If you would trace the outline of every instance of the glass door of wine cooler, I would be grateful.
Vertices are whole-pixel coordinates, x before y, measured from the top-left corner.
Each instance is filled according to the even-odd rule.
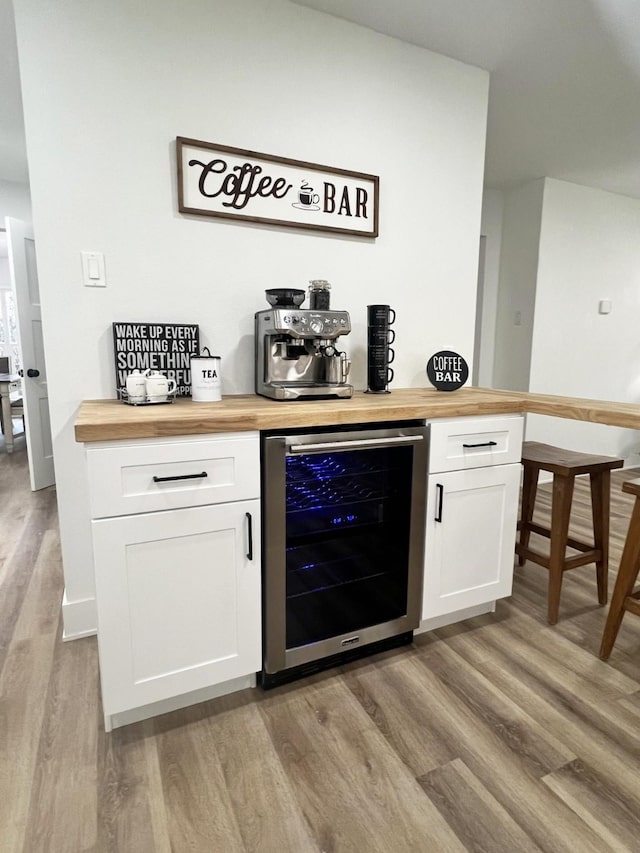
[[[416,628],[419,622],[426,478],[427,430],[421,425],[400,428],[270,437],[265,440],[265,627],[267,672],[281,669]]]

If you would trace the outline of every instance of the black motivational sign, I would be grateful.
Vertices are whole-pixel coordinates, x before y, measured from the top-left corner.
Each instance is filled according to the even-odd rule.
[[[142,372],[148,369],[159,371],[176,382],[178,396],[188,396],[191,392],[190,357],[199,355],[199,325],[193,325],[113,322],[114,353],[117,389],[126,387],[126,376],[136,369]]]
[[[427,363],[426,371],[430,382],[438,391],[454,391],[463,386],[468,379],[469,371],[467,363],[463,357],[452,351],[445,350],[433,354]]]

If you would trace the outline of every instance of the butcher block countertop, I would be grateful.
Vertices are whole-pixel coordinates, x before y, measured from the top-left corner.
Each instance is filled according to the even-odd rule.
[[[468,387],[454,392],[439,392],[434,389],[409,388],[393,390],[390,394],[378,395],[356,392],[351,399],[283,402],[252,395],[228,396],[216,403],[196,403],[189,399],[179,399],[169,405],[129,406],[117,400],[84,400],[79,409],[75,425],[75,437],[78,442],[89,442],[243,431],[403,420],[527,412],[631,428],[640,430],[640,405]]]

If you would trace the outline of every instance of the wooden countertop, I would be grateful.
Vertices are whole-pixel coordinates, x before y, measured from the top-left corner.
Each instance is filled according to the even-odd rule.
[[[420,388],[394,389],[389,395],[372,395],[356,391],[351,399],[289,402],[275,401],[253,395],[226,396],[218,403],[195,403],[189,399],[178,399],[173,404],[142,407],[128,406],[117,400],[98,400],[82,402],[74,425],[77,442],[87,442],[285,428],[308,427],[338,424],[369,423],[383,421],[526,412],[549,415],[636,429],[640,429],[640,405],[468,387],[449,393]]]

